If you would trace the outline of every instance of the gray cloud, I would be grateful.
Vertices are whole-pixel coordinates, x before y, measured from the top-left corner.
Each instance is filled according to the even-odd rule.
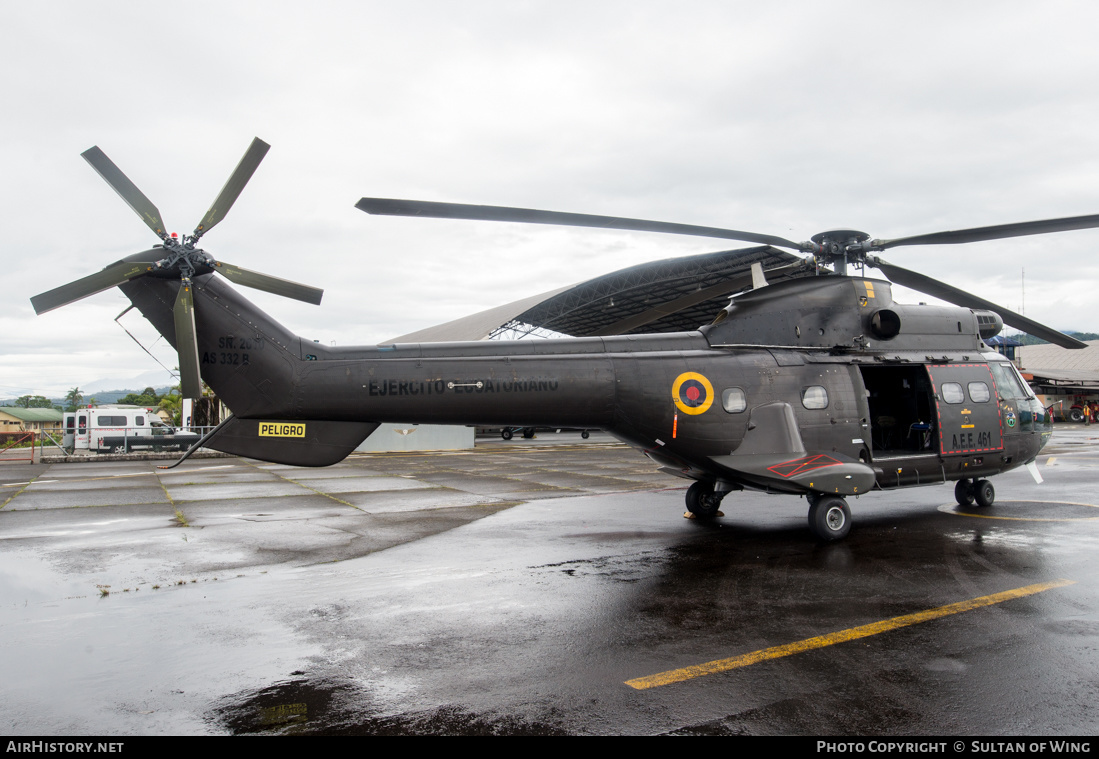
[[[728,226],[804,239],[821,230],[850,225],[881,237],[1099,211],[1095,85],[1099,56],[1092,38],[1099,10],[1068,3],[726,3],[377,2],[176,4],[62,2],[5,6],[0,31],[0,78],[6,98],[0,145],[6,298],[0,305],[0,395],[61,391],[95,377],[132,377],[156,366],[111,320],[127,303],[118,292],[104,293],[52,314],[35,318],[27,298],[148,247],[155,239],[78,155],[96,143],[153,199],[175,230],[189,232],[255,134],[274,146],[227,220],[203,241],[224,260],[326,288],[324,306],[313,308],[257,293],[255,301],[303,335],[341,344],[369,343],[643,260],[722,248],[705,240],[502,225],[368,217],[352,207],[362,194],[504,204]],[[1059,328],[1099,330],[1090,292],[1098,280],[1090,249],[1099,241],[1099,230],[967,246],[890,251],[888,258],[1017,309],[1026,267],[1026,314]]]

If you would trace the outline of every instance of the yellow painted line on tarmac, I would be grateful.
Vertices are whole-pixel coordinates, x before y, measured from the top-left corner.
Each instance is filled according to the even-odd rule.
[[[1099,516],[1091,517],[1066,517],[1062,518],[1052,517],[1016,517],[992,514],[983,514],[972,511],[961,511],[956,504],[944,504],[939,506],[937,510],[943,513],[964,517],[1009,521],[1048,522],[1068,522],[1091,521],[1099,520]],[[1091,508],[1099,508],[1096,504],[1077,502],[1053,501],[1029,501],[1033,502],[1060,505],[1081,506]],[[1000,501],[997,505],[1012,503],[1012,501]]]
[[[761,662],[784,657],[870,636],[1022,597],[1073,584],[1075,580],[1059,579],[1050,582],[1035,584],[868,624],[779,646],[764,649],[734,657],[629,680],[624,684],[639,690],[647,689],[684,681],[707,675],[725,672]]]

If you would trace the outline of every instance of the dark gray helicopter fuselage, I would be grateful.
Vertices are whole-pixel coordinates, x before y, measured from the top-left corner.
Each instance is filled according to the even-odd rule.
[[[224,219],[270,148],[256,137],[191,235],[168,235],[158,207],[95,145],[81,155],[162,242],[154,248],[30,298],[39,315],[117,286],[178,351],[181,395],[197,399],[205,381],[234,413],[199,441],[204,447],[278,463],[318,467],[341,461],[383,422],[601,428],[643,451],[669,472],[694,481],[684,493],[692,517],[713,518],[727,493],[746,488],[804,495],[809,503],[808,525],[822,541],[842,540],[852,527],[847,497],[876,489],[954,481],[958,505],[992,506],[996,490],[986,476],[1032,462],[1051,433],[1051,419],[1014,368],[984,342],[1007,324],[1066,348],[1084,349],[1085,343],[959,288],[884,260],[876,253],[907,246],[962,244],[1099,227],[1099,215],[1016,222],[882,239],[854,229],[831,229],[801,243],[775,235],[718,227],[504,206],[362,197],[355,207],[373,215],[526,223],[670,234],[747,242],[764,247],[721,253],[751,265],[752,291],[737,295],[712,323],[692,332],[533,341],[327,347],[294,335],[216,278],[308,303],[320,304],[322,290],[217,259],[199,246],[203,236]],[[893,303],[890,282],[847,275],[847,271],[876,267],[892,280],[955,306],[906,306]],[[682,305],[714,294],[700,281],[696,292],[677,300]],[[724,294],[739,286],[740,276],[713,283]],[[647,318],[650,311],[616,323]]]
[[[600,428],[644,452],[668,471],[693,480],[719,482],[724,490],[750,488],[789,493],[832,492],[847,495],[884,488],[984,477],[1033,461],[1051,432],[1050,417],[1002,359],[982,342],[1002,326],[996,315],[950,306],[905,306],[893,303],[888,281],[852,277],[817,277],[770,285],[737,297],[715,322],[693,332],[565,339],[330,347],[293,335],[225,283],[206,273],[195,278],[195,315],[201,377],[232,410],[238,427],[212,448],[285,463],[323,466],[341,459],[382,422]],[[144,276],[119,286],[133,303],[174,346],[172,310],[179,281]],[[872,483],[820,485],[802,472],[807,461],[873,472]]]

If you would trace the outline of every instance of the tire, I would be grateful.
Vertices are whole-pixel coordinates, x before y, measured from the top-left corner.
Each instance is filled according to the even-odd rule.
[[[506,441],[511,440],[513,436],[513,432],[509,429],[505,429],[501,431],[501,437]]]
[[[977,505],[983,508],[987,508],[993,505],[995,498],[995,489],[991,482],[987,480],[980,480],[975,483],[974,490],[974,495]]]
[[[1078,408],[1071,408],[1068,412],[1068,417],[1070,421],[1078,423],[1084,421],[1084,414],[1082,410]]]
[[[711,518],[717,515],[722,498],[714,492],[712,483],[701,481],[696,481],[689,487],[685,497],[687,510],[697,518]]]
[[[969,506],[974,503],[975,495],[973,485],[971,481],[963,479],[957,482],[955,488],[955,498],[957,503],[962,506]]]
[[[808,518],[810,529],[821,541],[832,542],[843,539],[849,534],[852,522],[849,507],[844,499],[836,496],[826,496],[819,499],[815,504],[810,507]]]
[[[524,428],[522,433],[524,439],[533,439],[535,436],[535,428]]]
[[[583,439],[587,439],[590,437],[590,433],[586,430],[581,431],[581,436]]]

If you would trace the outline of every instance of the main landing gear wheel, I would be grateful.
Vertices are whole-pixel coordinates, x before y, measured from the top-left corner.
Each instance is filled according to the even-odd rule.
[[[809,526],[813,533],[820,539],[827,542],[837,541],[846,537],[850,531],[851,525],[851,517],[849,507],[843,498],[836,496],[823,496],[811,504],[808,516]]]
[[[696,481],[689,488],[686,494],[686,503],[687,509],[695,518],[710,518],[720,515],[719,508],[723,496],[715,492],[712,483]]]

